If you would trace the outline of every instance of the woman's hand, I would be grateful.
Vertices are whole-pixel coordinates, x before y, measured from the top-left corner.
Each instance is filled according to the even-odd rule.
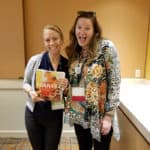
[[[28,92],[31,98],[34,103],[41,101],[45,101],[43,98],[39,97],[38,93],[36,91],[32,90],[31,90]]]
[[[106,135],[110,132],[112,125],[112,116],[106,114],[103,118],[101,122],[101,131],[102,135]]]

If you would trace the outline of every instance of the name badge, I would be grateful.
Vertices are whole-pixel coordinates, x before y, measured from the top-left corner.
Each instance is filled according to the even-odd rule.
[[[85,88],[83,87],[72,87],[72,101],[85,101]]]
[[[75,72],[76,74],[80,74],[81,72],[81,68],[82,67],[79,66],[75,67]]]

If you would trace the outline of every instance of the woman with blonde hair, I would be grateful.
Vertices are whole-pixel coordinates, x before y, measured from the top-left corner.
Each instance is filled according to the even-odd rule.
[[[36,72],[39,68],[40,69],[48,71],[62,71],[66,73],[66,77],[68,77],[68,60],[60,54],[63,42],[63,34],[61,30],[58,26],[54,25],[48,25],[44,27],[43,32],[43,37],[44,45],[46,50],[39,54],[32,56],[28,62],[25,71],[24,79],[23,84],[23,88],[28,95],[28,99],[26,103],[25,122],[26,127],[29,139],[31,143],[33,150],[57,150],[61,135],[62,130],[63,114],[63,109],[54,109],[53,111],[51,99],[42,97],[41,98],[35,88],[36,82],[35,77],[36,79]],[[64,89],[64,93],[68,83],[68,81],[66,78],[59,81],[59,86],[60,86]]]

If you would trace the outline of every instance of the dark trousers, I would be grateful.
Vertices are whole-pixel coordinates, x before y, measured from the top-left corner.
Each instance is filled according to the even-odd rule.
[[[49,104],[42,104],[42,105],[37,103],[35,106],[34,111],[35,112],[31,112],[26,106],[25,117],[25,123],[29,139],[32,146],[33,150],[57,150],[61,135],[62,130],[63,112],[62,110],[54,110],[52,111]]]
[[[74,124],[75,132],[78,140],[79,146],[79,150],[92,150],[92,145],[94,145],[94,150],[109,150],[111,140],[112,134],[113,131],[111,130],[109,134],[101,137],[101,142],[98,142],[98,141],[94,139],[93,141],[92,136],[90,132],[90,129],[85,129],[81,126],[76,124]]]

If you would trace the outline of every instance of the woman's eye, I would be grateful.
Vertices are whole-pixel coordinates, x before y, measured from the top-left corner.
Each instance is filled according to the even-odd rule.
[[[51,39],[54,41],[55,41],[58,39],[56,38]]]
[[[45,39],[46,42],[49,42],[51,40],[49,39]]]
[[[79,27],[78,25],[77,29],[81,29],[80,25]]]
[[[88,27],[86,27],[85,30],[90,30],[90,28]]]

